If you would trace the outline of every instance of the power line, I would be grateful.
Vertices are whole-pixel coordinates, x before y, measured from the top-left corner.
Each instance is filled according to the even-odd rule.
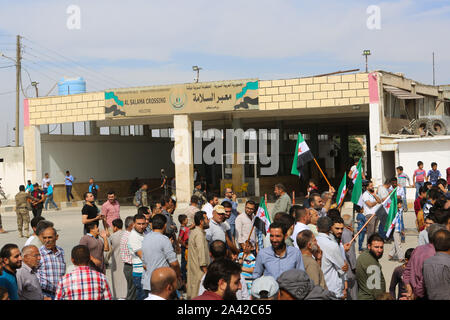
[[[111,83],[115,83],[115,85],[119,84],[119,86],[127,86],[129,85],[116,80],[113,78],[100,72],[86,67],[82,65],[76,61],[63,55],[36,42],[32,40],[25,37],[23,37],[24,39],[33,43],[47,50],[48,51],[52,52],[57,55],[63,58],[63,59],[71,61],[72,63],[79,66],[79,67],[84,69],[97,75],[97,74],[103,76],[105,80]]]
[[[13,93],[16,93],[15,89],[14,91],[12,91],[0,93],[0,95],[5,95]]]
[[[16,65],[10,65],[8,66],[0,66],[0,69],[13,67]]]

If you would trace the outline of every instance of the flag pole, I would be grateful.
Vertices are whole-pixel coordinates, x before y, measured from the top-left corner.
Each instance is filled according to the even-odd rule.
[[[363,226],[351,240],[351,241],[349,242],[351,246],[352,243],[364,229],[368,224],[376,215],[377,214],[373,214],[366,222]]]
[[[330,188],[331,188],[331,185],[325,175],[318,163],[315,157],[313,159],[315,162],[320,171],[325,179]]]
[[[292,193],[292,205],[295,205],[295,190],[293,190]]]

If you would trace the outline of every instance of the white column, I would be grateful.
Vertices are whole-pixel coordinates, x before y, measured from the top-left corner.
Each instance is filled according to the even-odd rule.
[[[30,125],[32,126],[24,126],[24,135],[23,139],[24,143],[24,161],[25,173],[24,171],[25,180],[31,180],[33,183],[38,182],[40,185],[42,182],[42,168],[41,145],[41,137],[40,130],[39,126]]]
[[[381,99],[380,90],[383,91],[381,80],[378,73],[371,73],[369,76],[369,93],[370,97],[369,112],[369,130],[371,153],[371,174],[374,185],[381,185],[382,183],[383,171],[382,152],[377,150],[380,142],[381,128],[381,111],[380,104],[383,103],[383,99]]]
[[[177,208],[181,208],[188,205],[193,191],[193,155],[192,132],[192,124],[188,115],[174,115],[174,136],[175,140],[174,145],[174,157],[176,184]]]

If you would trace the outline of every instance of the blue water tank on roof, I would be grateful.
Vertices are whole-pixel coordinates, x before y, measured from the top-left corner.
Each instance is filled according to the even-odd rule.
[[[77,94],[86,92],[86,82],[82,77],[74,78],[69,78],[63,77],[58,83],[58,94],[61,95]]]

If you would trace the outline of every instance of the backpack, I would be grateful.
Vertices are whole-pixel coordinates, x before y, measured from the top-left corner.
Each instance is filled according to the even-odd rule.
[[[91,192],[96,200],[97,197],[97,192],[98,194],[97,187],[97,186],[98,185],[94,184],[91,189]]]

